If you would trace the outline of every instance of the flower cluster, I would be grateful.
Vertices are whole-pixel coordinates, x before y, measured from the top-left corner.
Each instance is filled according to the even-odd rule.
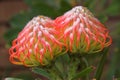
[[[50,18],[43,16],[38,16],[33,18],[25,27],[19,34],[17,38],[13,41],[12,46],[9,51],[10,55],[10,61],[15,64],[18,64],[27,66],[31,66],[46,65],[50,63],[50,61],[54,59],[55,57],[64,53],[67,51],[69,51],[72,53],[93,53],[101,51],[103,48],[108,47],[111,43],[112,40],[110,36],[109,37],[109,32],[107,28],[103,27],[105,26],[99,22],[92,14],[89,10],[84,7],[80,6],[78,6],[67,12],[62,16],[59,17],[54,20],[51,20]]]
[[[101,51],[104,47],[106,47],[110,45],[112,40],[111,41],[111,37],[107,34],[109,33],[108,29],[104,27],[104,25],[99,22],[92,14],[87,8],[81,6],[77,6],[79,7],[76,7],[69,11],[64,14],[64,15],[57,18],[56,18],[55,22],[58,26],[55,28],[60,32],[61,40],[62,42],[67,45],[70,51],[74,53],[93,53]]]
[[[17,38],[14,40],[12,44],[13,44],[9,51],[10,55],[10,61],[15,64],[21,64],[27,66],[36,66],[41,64],[42,65],[46,65],[52,60],[54,56],[59,54],[62,50],[62,48],[64,45],[58,41],[55,37],[58,33],[54,28],[55,26],[53,22],[50,18],[42,16],[37,16],[39,17],[34,17],[25,27],[19,34]]]

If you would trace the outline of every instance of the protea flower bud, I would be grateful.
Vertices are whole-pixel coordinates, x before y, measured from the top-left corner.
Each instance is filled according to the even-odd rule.
[[[13,41],[12,46],[9,51],[10,55],[10,61],[15,64],[18,64],[28,66],[32,66],[45,65],[49,64],[49,63],[53,58],[54,57],[59,54],[62,50],[63,45],[57,40],[55,36],[57,36],[58,32],[54,30],[54,24],[52,20],[50,18],[42,16],[37,16],[39,17],[34,17],[25,27],[19,34],[17,38]]]
[[[95,53],[100,51],[104,48],[110,45],[112,40],[111,39],[110,35],[109,37],[109,32],[107,28],[95,18],[91,12],[86,8],[81,6],[78,6],[76,7],[71,10],[67,12],[62,16],[59,17],[55,19],[55,22],[58,26],[55,28],[60,31],[60,36],[63,36],[59,39],[65,44],[66,44],[70,51],[74,53],[78,52],[83,53]]]

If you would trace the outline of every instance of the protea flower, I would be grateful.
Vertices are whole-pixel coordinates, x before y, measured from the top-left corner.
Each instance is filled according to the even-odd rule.
[[[59,36],[61,36],[60,41],[67,45],[67,46],[71,52],[76,53],[80,52],[81,53],[95,53],[100,51],[104,48],[109,46],[111,44],[111,40],[112,42],[110,35],[109,37],[109,32],[107,28],[98,20],[94,17],[92,13],[86,8],[81,6],[78,6],[76,7],[71,10],[67,12],[62,16],[59,17],[54,20],[57,25],[59,25],[55,28],[60,32]]]
[[[17,38],[13,41],[12,46],[9,51],[10,55],[10,61],[15,64],[18,64],[28,66],[32,66],[45,65],[49,64],[49,63],[55,56],[59,54],[62,50],[61,48],[63,47],[62,43],[59,42],[56,38],[56,37],[58,33],[58,32],[54,30],[54,26],[55,26],[53,22],[50,18],[42,16],[36,16],[38,17],[34,17],[25,27],[19,34]]]

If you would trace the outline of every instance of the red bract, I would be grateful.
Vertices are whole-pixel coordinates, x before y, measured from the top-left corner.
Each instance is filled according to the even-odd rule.
[[[62,16],[59,17],[55,19],[55,23],[57,24],[56,31],[57,29],[60,33],[59,36],[61,37],[60,40],[62,42],[67,45],[68,48],[71,52],[76,53],[80,52],[81,53],[93,53],[101,51],[102,49],[110,45],[112,41],[111,37],[109,36],[109,32],[107,28],[94,17],[90,11],[86,8],[81,6],[78,6],[76,7],[71,10],[67,12]]]
[[[25,27],[19,34],[17,38],[13,41],[12,46],[9,51],[10,55],[10,61],[15,64],[18,64],[28,66],[32,66],[45,65],[49,64],[49,63],[53,58],[55,56],[59,54],[62,50],[61,48],[63,47],[62,43],[59,42],[56,38],[56,37],[58,33],[58,32],[54,30],[54,26],[55,26],[53,22],[50,18],[42,16],[37,16],[39,17],[34,17]]]

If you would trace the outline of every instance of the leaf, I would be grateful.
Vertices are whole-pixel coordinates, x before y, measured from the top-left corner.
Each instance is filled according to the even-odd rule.
[[[108,19],[109,18],[105,15],[101,15],[103,14],[99,15],[98,14],[98,19],[103,23],[105,23]]]
[[[120,8],[120,6],[116,4],[111,6],[110,6],[106,9],[105,14],[112,16],[115,16],[120,14],[120,10],[119,12]]]
[[[113,78],[114,75],[116,77],[114,78],[120,77],[120,63],[119,65],[120,61],[119,63],[120,53],[119,55],[120,51],[120,47],[118,46],[117,45],[114,49],[114,53],[113,51],[114,54],[111,55],[112,57],[111,63],[108,70],[107,79],[108,80],[112,78]]]
[[[24,79],[15,78],[8,77],[8,78],[3,79],[5,80],[22,80]]]
[[[60,4],[59,15],[65,14],[64,13],[72,8],[72,6],[65,0],[61,0]]]
[[[37,15],[42,15],[54,18],[58,16],[58,12],[55,6],[54,5],[50,5],[48,2],[50,1],[44,0],[45,1],[41,0],[34,0],[36,1],[30,0],[25,0],[25,1],[31,8],[30,9],[32,14]]]
[[[47,2],[47,0],[24,0],[24,1],[29,7],[30,5],[30,9],[31,8],[37,4],[41,4],[41,3],[49,5]]]
[[[76,80],[79,79],[79,78],[84,76],[91,72],[93,69],[93,67],[91,66],[89,67],[88,67],[80,72],[79,73],[75,73],[77,74],[72,78],[72,80]]]
[[[85,6],[89,8],[90,11],[94,12],[96,7],[95,8],[96,4],[96,1],[98,0],[86,0],[84,3]]]
[[[15,27],[19,27],[23,28],[28,22],[31,18],[32,20],[32,15],[28,12],[20,12],[20,13],[12,17],[10,21],[10,25],[14,28]]]
[[[15,39],[20,31],[21,31],[22,28],[19,28],[15,27],[17,28],[12,28],[7,31],[4,35],[5,40],[7,41],[8,45],[11,45],[13,39]]]
[[[109,4],[109,5],[105,10],[104,14],[111,16],[118,16],[120,13],[120,3],[119,5],[120,1],[120,0],[112,0],[111,4]]]
[[[117,80],[120,80],[120,78],[117,78]]]
[[[41,80],[43,79],[37,78],[34,80]]]
[[[14,75],[15,78],[17,78],[25,80],[34,80],[35,79],[35,75],[34,77],[33,74],[28,71],[29,72],[25,71],[23,72],[21,72]]]
[[[96,80],[100,80],[103,70],[106,58],[108,52],[108,48],[106,48],[100,53],[102,54],[100,62],[98,65],[97,70],[95,74],[95,76]]]
[[[60,56],[56,59],[55,64],[56,70],[59,72],[61,77],[65,78],[67,74],[68,69],[67,71],[69,63],[70,60],[68,54],[65,54]],[[66,67],[66,65],[67,65],[67,66]]]
[[[50,74],[46,71],[40,68],[34,67],[36,68],[32,68],[32,72],[39,74],[49,79],[51,79],[51,78]]]
[[[105,8],[107,1],[108,0],[101,0],[99,3],[98,7],[101,11],[102,10]],[[99,1],[100,0],[98,0],[98,1]]]
[[[80,60],[76,58],[75,60],[73,59],[72,58],[69,65],[68,76],[69,80],[70,80],[74,77],[72,76],[75,76],[77,72],[76,72],[80,63]]]
[[[52,7],[45,4],[41,4],[43,3],[39,4],[38,4],[32,7],[31,9],[33,14],[38,15],[42,15],[54,18],[57,17],[57,13],[58,15],[57,11],[55,11]]]
[[[60,73],[61,74],[63,74],[64,66],[63,68],[62,60],[60,61],[61,60],[56,60],[55,65],[55,66]]]
[[[113,39],[114,45],[113,43],[114,47],[112,49],[111,60],[110,61],[110,65],[108,69],[107,76],[107,80],[109,80],[113,78],[113,76],[116,78],[120,77],[120,61],[119,63],[120,55],[120,21],[116,22],[115,24],[111,24],[115,27],[115,29],[114,31],[113,29],[111,34]],[[116,80],[118,80],[117,78]]]

